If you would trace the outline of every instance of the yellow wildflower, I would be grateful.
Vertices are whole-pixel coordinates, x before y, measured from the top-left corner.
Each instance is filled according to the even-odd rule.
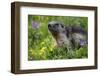
[[[41,45],[44,45],[45,43],[46,42],[41,42]]]
[[[53,50],[55,46],[55,45],[52,44],[50,48],[50,51],[54,51]]]
[[[46,47],[44,47],[39,51],[44,52],[46,49]]]

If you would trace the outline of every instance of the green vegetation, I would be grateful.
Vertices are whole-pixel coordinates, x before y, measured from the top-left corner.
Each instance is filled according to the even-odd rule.
[[[72,25],[70,26],[81,25],[86,31],[88,28],[87,29],[88,25],[87,27],[88,23],[87,25],[88,21],[88,18],[86,17],[73,17],[69,16],[71,17],[67,16],[68,17],[62,16],[43,16],[29,15],[28,18],[28,60],[43,60],[58,59],[71,59],[82,58],[86,58],[88,57],[88,53],[87,55],[88,51],[87,46],[81,47],[83,48],[77,49],[77,48],[72,51],[68,51],[67,48],[62,46],[63,47],[58,47],[57,48],[56,43],[54,39],[48,29],[48,23],[51,21],[57,21],[61,22],[65,24],[65,26],[67,26]]]

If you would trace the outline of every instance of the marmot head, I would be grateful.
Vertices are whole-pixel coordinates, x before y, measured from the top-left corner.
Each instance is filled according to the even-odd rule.
[[[70,43],[70,42],[66,35],[67,32],[64,25],[63,24],[58,22],[53,21],[48,23],[48,28],[51,33],[55,39],[57,43],[58,46],[62,46],[64,44],[68,45],[69,47]]]
[[[58,33],[62,33],[67,32],[65,30],[65,26],[63,24],[56,21],[52,21],[48,23],[48,28],[51,33],[57,35]]]

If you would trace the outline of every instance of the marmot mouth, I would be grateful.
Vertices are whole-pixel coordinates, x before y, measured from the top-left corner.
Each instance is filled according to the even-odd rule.
[[[59,32],[55,30],[51,30],[49,31],[53,34],[55,34],[59,33]]]
[[[58,33],[58,30],[54,28],[48,28],[50,32]]]
[[[54,36],[57,36],[59,32],[57,30],[53,29],[51,29],[49,28],[50,33]]]

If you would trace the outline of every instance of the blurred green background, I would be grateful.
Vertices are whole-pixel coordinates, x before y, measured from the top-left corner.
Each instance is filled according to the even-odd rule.
[[[87,46],[83,47],[79,49],[75,48],[77,49],[73,49],[73,51],[68,52],[68,50],[64,47],[56,47],[56,43],[54,39],[48,29],[48,23],[51,21],[57,21],[62,22],[65,26],[69,26],[72,25],[70,26],[80,25],[86,30],[88,30],[88,18],[86,17],[81,17],[65,16],[46,16],[32,15],[28,15],[28,60],[46,60],[61,59],[71,59],[86,58],[88,57],[88,50]]]

